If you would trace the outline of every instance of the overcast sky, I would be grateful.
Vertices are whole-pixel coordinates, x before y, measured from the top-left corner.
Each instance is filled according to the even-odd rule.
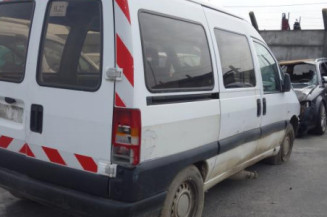
[[[226,9],[235,13],[242,16],[248,20],[250,20],[248,15],[250,11],[254,12],[256,16],[259,27],[262,30],[275,30],[281,28],[281,21],[282,13],[290,13],[290,25],[293,30],[293,25],[295,20],[301,18],[301,23],[302,29],[323,29],[322,9],[327,7],[327,0],[287,0],[289,1],[281,0],[275,0],[271,1],[263,0],[207,0],[212,3],[220,6],[224,6]]]

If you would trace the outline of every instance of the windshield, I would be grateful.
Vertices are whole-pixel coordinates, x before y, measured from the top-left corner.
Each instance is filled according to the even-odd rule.
[[[297,88],[302,88],[307,86],[316,85],[318,84],[318,80],[317,76],[316,67],[314,64],[300,63],[299,64],[287,65],[281,65],[282,69],[284,73],[288,73],[290,75],[291,81],[294,87]]]

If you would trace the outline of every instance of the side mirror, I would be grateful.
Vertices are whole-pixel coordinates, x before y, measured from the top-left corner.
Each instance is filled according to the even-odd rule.
[[[291,89],[292,88],[290,76],[289,74],[285,73],[284,76],[282,88],[283,93],[284,92],[289,92]]]

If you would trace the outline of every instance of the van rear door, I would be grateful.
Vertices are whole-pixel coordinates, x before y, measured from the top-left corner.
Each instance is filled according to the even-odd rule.
[[[93,173],[99,173],[99,163],[110,164],[111,146],[111,135],[114,95],[114,83],[106,80],[104,73],[106,69],[115,67],[113,11],[111,2],[98,0],[90,1],[83,0],[79,1],[68,0],[62,1],[47,1],[41,0],[37,2],[35,17],[41,18],[34,20],[31,38],[29,59],[31,63],[28,67],[28,78],[29,86],[28,90],[29,100],[27,105],[26,140],[29,145],[30,150],[37,159]]]
[[[16,2],[1,2],[0,5],[0,148],[20,153],[25,153],[24,145],[26,141],[26,134],[25,130],[28,105],[28,95],[27,91],[28,85],[25,78],[24,81],[25,74],[27,54],[31,24],[34,8],[34,3],[26,1],[22,2]]]

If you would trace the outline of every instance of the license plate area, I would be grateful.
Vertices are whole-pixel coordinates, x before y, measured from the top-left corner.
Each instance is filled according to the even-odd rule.
[[[23,116],[24,110],[22,107],[15,105],[11,105],[0,102],[0,119],[3,119],[8,120],[13,122],[22,124],[23,122]]]

